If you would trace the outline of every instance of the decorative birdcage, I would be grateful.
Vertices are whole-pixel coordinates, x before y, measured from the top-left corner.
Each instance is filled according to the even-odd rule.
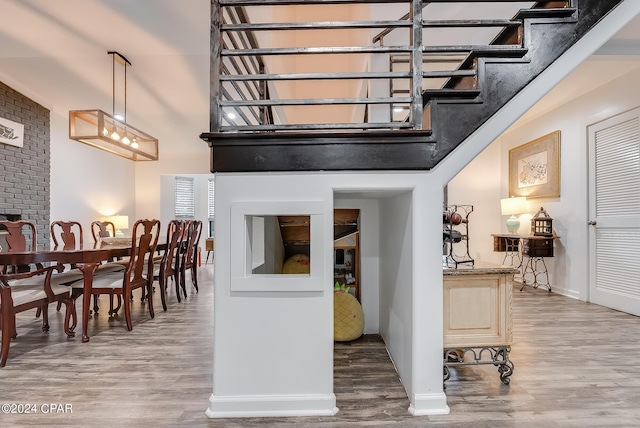
[[[542,206],[531,220],[531,234],[534,236],[553,236],[553,229],[552,224],[553,220],[545,210]]]

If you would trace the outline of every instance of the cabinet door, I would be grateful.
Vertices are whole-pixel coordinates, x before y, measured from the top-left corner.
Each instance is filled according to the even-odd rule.
[[[444,277],[444,347],[459,347],[509,345],[512,341],[511,320],[511,307],[512,285],[507,275],[453,275]]]

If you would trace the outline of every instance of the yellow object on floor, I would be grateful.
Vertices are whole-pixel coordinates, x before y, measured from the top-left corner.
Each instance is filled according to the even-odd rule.
[[[303,254],[297,254],[287,259],[284,263],[282,271],[283,274],[310,274],[310,261],[309,257]]]
[[[334,341],[349,341],[357,339],[363,334],[364,324],[364,314],[361,306],[357,299],[352,295],[346,292],[334,292]]]

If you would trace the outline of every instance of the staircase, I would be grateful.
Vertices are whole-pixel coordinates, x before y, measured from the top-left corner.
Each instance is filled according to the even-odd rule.
[[[201,135],[212,149],[212,172],[307,171],[330,170],[428,170],[434,167],[573,45],[622,0],[586,0],[529,2],[531,7],[519,10],[511,19],[459,19],[433,20],[423,16],[431,5],[475,2],[419,1],[408,2],[412,10],[406,18],[394,21],[275,23],[249,23],[250,8],[257,4],[277,7],[314,4],[337,4],[370,3],[364,1],[325,0],[295,1],[273,0],[220,0],[212,2],[212,75],[211,130]],[[217,42],[230,39],[225,31],[246,34],[245,40],[258,44],[255,32],[271,30],[284,31],[297,25],[302,30],[317,28],[383,28],[378,46],[352,47],[327,47],[263,48],[232,42],[232,50]],[[320,52],[328,54],[354,54],[381,55],[409,55],[410,71],[269,74],[266,70],[275,60],[265,60],[265,56],[305,55]],[[357,80],[406,79],[410,81],[408,97],[394,97],[308,98],[290,99],[268,98],[269,81],[301,81]],[[285,106],[326,106],[347,104],[368,107],[363,117],[368,120],[375,111],[373,107],[402,105],[410,112],[406,119],[381,121],[364,120],[360,123],[306,123],[302,124],[274,123],[274,108]],[[495,38],[486,44],[429,45],[421,40],[424,31],[435,27],[462,30],[497,27]],[[455,70],[439,71],[425,69],[431,58],[460,57]],[[382,44],[391,32],[403,29],[410,32],[411,46],[400,44],[388,46]],[[259,97],[248,97],[241,95],[251,92],[240,85],[254,84]],[[236,111],[244,116],[245,121],[229,122],[229,111]],[[224,65],[230,58],[243,58],[246,65]],[[429,88],[424,82],[429,79],[444,81],[438,88]],[[262,65],[250,72],[249,60],[253,60]],[[240,11],[239,18],[226,18],[231,10]],[[232,82],[234,89],[224,89],[226,82]],[[372,3],[399,3],[395,1],[378,0]],[[493,3],[515,3],[504,0]],[[255,119],[249,120],[252,111]]]

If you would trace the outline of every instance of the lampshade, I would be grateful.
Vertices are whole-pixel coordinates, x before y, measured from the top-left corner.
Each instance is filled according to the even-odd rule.
[[[135,161],[147,161],[158,160],[158,140],[150,135],[133,127],[125,122],[121,122],[102,110],[75,110],[69,112],[69,138]]]
[[[120,229],[129,229],[128,216],[124,215],[116,215],[114,216],[107,217],[107,221],[109,221],[113,223],[116,229],[116,236],[122,236],[123,234]]]
[[[512,198],[501,199],[501,211],[502,215],[512,215],[525,213],[527,211],[526,198],[524,197],[510,197]]]
[[[74,110],[69,112],[69,138],[135,161],[158,160],[158,140],[150,135],[126,123],[126,68],[132,64],[118,52],[111,51],[107,53],[112,56],[113,66],[113,111],[111,116],[100,109],[84,110]],[[116,61],[124,66],[124,115],[115,115],[115,67]]]

